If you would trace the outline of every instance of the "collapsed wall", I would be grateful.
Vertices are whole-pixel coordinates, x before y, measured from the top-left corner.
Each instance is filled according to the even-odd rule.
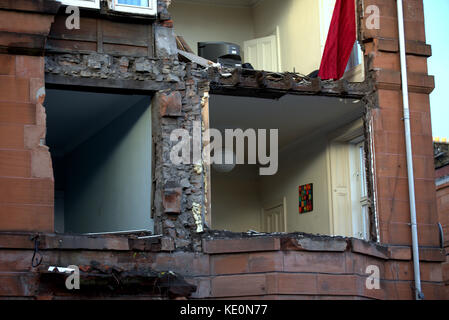
[[[103,35],[119,30],[118,25],[130,20],[110,21],[100,16],[88,17],[81,21],[92,27],[87,33],[81,32],[72,38],[64,36],[64,15],[55,1],[39,0],[1,3],[0,13],[6,24],[0,44],[1,119],[0,152],[0,297],[54,298],[84,296],[129,296],[153,299],[186,297],[197,298],[298,298],[413,299],[413,271],[408,211],[400,91],[400,76],[395,7],[384,1],[366,1],[380,6],[382,30],[366,30],[361,19],[359,37],[364,44],[368,77],[368,83],[356,85],[344,81],[324,82],[288,75],[279,76],[258,72],[249,75],[235,72],[229,77],[178,60],[172,24],[164,1],[159,1],[157,21],[143,20],[132,25],[138,41],[133,45],[119,37],[111,40]],[[336,96],[363,96],[368,105],[367,128],[372,144],[372,179],[380,245],[357,240],[299,235],[267,235],[262,237],[210,232],[210,198],[208,194],[209,168],[203,163],[175,166],[171,163],[169,154],[174,142],[169,139],[173,129],[183,128],[192,133],[194,122],[200,121],[206,130],[205,114],[209,90],[226,94],[281,95],[287,92]],[[54,185],[50,155],[45,145],[45,117],[44,98],[46,85],[89,89],[137,91],[154,94],[153,105],[153,194],[155,233],[161,236],[150,239],[134,237],[53,235]],[[431,51],[423,36],[422,0],[408,0],[406,22],[412,101],[413,139],[416,158],[418,206],[423,286],[427,298],[445,298],[441,262],[446,260],[440,247],[436,209],[433,172],[428,162],[432,159],[429,103],[428,96],[433,87],[433,78],[427,75],[426,61]],[[60,285],[62,277],[48,272],[48,266],[80,265],[82,282],[90,288],[89,292],[67,293]],[[367,290],[367,267],[374,265],[380,268],[380,289]],[[113,292],[107,290],[116,281]]]

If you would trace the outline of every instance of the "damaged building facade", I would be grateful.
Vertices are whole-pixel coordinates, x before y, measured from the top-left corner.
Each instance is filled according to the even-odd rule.
[[[310,46],[300,46],[287,39],[294,20],[284,14],[300,3],[315,13],[322,8],[313,1],[288,0],[266,31],[262,25],[273,1],[242,1],[234,20],[240,35],[217,34],[204,20],[191,18],[210,11],[212,24],[217,8],[199,1],[66,0],[0,1],[0,297],[38,299],[123,298],[156,299],[179,298],[202,299],[415,299],[415,287],[401,87],[401,76],[396,1],[357,0],[358,41],[362,58],[353,64],[342,80],[332,81],[304,75],[317,69],[325,37],[319,27],[310,43],[297,29],[298,37]],[[431,47],[426,44],[422,0],[404,0],[404,8],[412,132],[422,292],[426,299],[448,299],[449,279],[445,217],[437,208],[429,97],[435,81],[427,72],[427,58],[431,56]],[[202,136],[212,127],[223,133],[228,129],[278,129],[279,159],[275,175],[258,175],[265,163],[255,162],[230,168],[211,165],[203,158],[189,163],[173,164],[171,151],[180,142],[172,136],[179,129]],[[227,41],[239,44],[254,68],[226,68],[198,56],[194,43],[213,40]],[[380,29],[367,28],[366,8],[373,4],[380,9]],[[80,289],[67,290],[65,268],[79,267]],[[190,151],[207,149],[207,143],[192,139]],[[77,13],[71,6],[79,6],[79,28],[67,24]],[[374,270],[378,270],[379,286],[369,286]],[[301,50],[298,61],[289,46]],[[264,47],[274,55],[268,60]],[[304,191],[311,198],[299,200]],[[247,24],[247,16],[253,17],[253,24]]]

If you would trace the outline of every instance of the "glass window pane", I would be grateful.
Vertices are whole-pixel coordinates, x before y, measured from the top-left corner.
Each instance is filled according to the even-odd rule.
[[[118,4],[131,5],[137,6],[148,7],[149,5],[149,0],[117,0]]]

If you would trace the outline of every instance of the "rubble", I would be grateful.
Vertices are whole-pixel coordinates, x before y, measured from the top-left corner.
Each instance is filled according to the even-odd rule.
[[[183,277],[171,271],[162,272],[158,272],[148,268],[140,268],[133,270],[125,270],[119,267],[102,264],[96,261],[92,261],[90,265],[79,266],[79,289],[70,293],[79,296],[87,297],[132,295],[136,296],[144,294],[150,296],[173,299],[181,297],[187,297],[196,291],[196,286],[190,284],[185,281]],[[50,267],[43,268],[39,273],[41,286],[40,284],[41,295],[48,291],[53,295],[63,295],[67,294],[67,290],[64,286],[67,274],[73,273],[74,269]]]

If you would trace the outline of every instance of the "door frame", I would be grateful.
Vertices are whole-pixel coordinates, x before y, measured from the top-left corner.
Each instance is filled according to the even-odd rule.
[[[254,43],[258,46],[259,42],[263,41],[264,40],[269,39],[273,40],[274,46],[272,49],[272,54],[276,56],[272,61],[273,65],[279,70],[266,70],[264,71],[277,72],[281,72],[282,68],[281,69],[280,51],[281,53],[280,44],[280,30],[278,26],[277,25],[275,32],[272,34],[264,37],[260,37],[244,41],[243,45],[244,47],[244,58],[245,62],[251,63],[251,61],[247,61],[248,57],[247,53],[248,51],[249,43]],[[257,67],[259,66],[254,66],[255,69],[261,69]],[[257,61],[257,64],[259,64],[259,61]]]
[[[277,199],[279,200],[264,203],[262,208],[261,211],[260,222],[260,226],[262,230],[262,232],[267,232],[265,228],[265,222],[264,224],[265,218],[265,212],[272,209],[282,206],[283,208],[283,225],[284,231],[280,231],[286,233],[288,232],[287,225],[287,199],[285,196],[281,199]]]
[[[335,165],[336,159],[334,158],[335,152],[339,147],[345,155],[347,160],[345,164],[348,174],[351,170],[350,165],[350,152],[349,148],[350,142],[359,137],[364,136],[364,122],[362,118],[347,125],[328,136],[327,161],[328,180],[329,182],[328,188],[330,208],[329,218],[330,228],[330,233],[335,236],[337,231],[343,229],[350,230],[345,236],[352,237],[353,232],[352,219],[351,181],[349,176],[345,178],[347,187],[348,194],[346,195],[345,204],[347,211],[343,213],[347,216],[343,217],[339,214],[335,197],[336,190],[338,189],[336,179],[336,170]],[[337,235],[342,236],[342,234]]]

